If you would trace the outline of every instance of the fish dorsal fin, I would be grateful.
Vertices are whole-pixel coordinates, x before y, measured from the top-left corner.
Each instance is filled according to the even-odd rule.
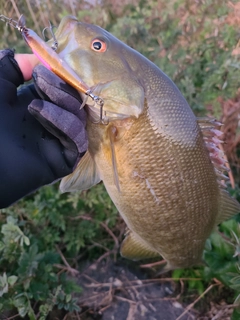
[[[140,239],[136,237],[132,231],[128,231],[128,232],[121,246],[120,252],[123,257],[133,260],[139,260],[141,259],[158,257],[161,255],[156,251],[155,251],[148,246]]]
[[[226,166],[226,162],[227,162],[225,155],[222,149],[220,146],[223,142],[220,138],[222,137],[223,133],[224,132],[220,131],[222,125],[223,124],[213,119],[205,117],[203,118],[197,118],[198,123],[202,132],[204,141],[207,149],[208,149],[210,157],[216,171],[216,172],[220,174],[220,180],[225,180],[226,180],[226,176],[224,179],[223,173],[229,170]]]
[[[219,215],[218,215],[216,223],[217,225],[226,220],[229,219],[235,215],[240,212],[240,205],[236,199],[232,198],[226,190],[222,189],[220,189],[220,193],[221,197],[220,202],[220,208]]]
[[[114,182],[119,192],[120,192],[120,187],[118,174],[117,165],[115,149],[115,145],[114,144],[117,133],[117,128],[114,126],[110,126],[108,130],[109,137],[110,143],[111,156],[113,172]]]
[[[63,178],[60,184],[60,191],[63,192],[71,192],[75,191],[86,190],[100,182],[101,180],[99,176],[98,171],[96,165],[89,152],[88,150],[78,164],[76,168],[73,173]]]
[[[222,124],[214,119],[209,118],[197,118],[199,126],[200,126],[206,146],[209,152],[210,158],[215,170],[217,181],[219,185],[220,199],[220,208],[216,223],[217,225],[225,220],[229,219],[235,215],[240,212],[240,205],[237,200],[231,197],[227,191],[225,190],[226,186],[225,181],[228,181],[229,179],[224,173],[230,170],[226,166],[227,159],[222,149],[220,146],[223,141],[220,139],[223,134],[223,132],[219,130],[221,128]]]
[[[220,129],[222,124],[214,119],[209,118],[197,118],[197,120],[202,132],[205,145],[209,153],[210,158],[215,170],[217,181],[221,189],[226,187],[225,181],[229,181],[229,177],[224,174],[230,170],[227,166],[227,158],[224,153],[223,149],[220,145],[224,142],[220,139],[223,133]]]

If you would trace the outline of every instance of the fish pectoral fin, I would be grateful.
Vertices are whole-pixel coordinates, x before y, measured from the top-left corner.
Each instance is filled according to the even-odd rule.
[[[89,152],[88,150],[78,164],[76,168],[73,173],[65,177],[61,180],[60,187],[60,191],[64,193],[65,192],[70,192],[83,190],[87,190],[101,181],[98,172],[96,165]]]
[[[122,243],[120,251],[122,256],[129,259],[134,260],[139,260],[141,259],[158,257],[161,255],[156,251],[155,251],[148,246],[135,236],[133,232],[130,231]]]
[[[113,126],[110,126],[109,131],[108,129],[110,144],[111,155],[112,165],[114,181],[115,185],[119,192],[120,192],[119,176],[118,177],[117,163],[115,149],[114,140],[115,142],[115,137],[117,133],[117,129]]]
[[[217,225],[226,220],[229,219],[235,215],[240,212],[240,205],[236,199],[232,198],[226,190],[222,189],[220,191],[221,196],[220,203],[220,212],[216,222]]]

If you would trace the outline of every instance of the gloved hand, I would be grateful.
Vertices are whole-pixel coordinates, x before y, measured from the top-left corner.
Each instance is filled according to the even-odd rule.
[[[26,195],[44,185],[51,183],[72,172],[80,159],[86,151],[88,146],[85,128],[86,118],[84,110],[79,110],[81,102],[78,92],[42,66],[37,66],[34,71],[34,77],[37,87],[37,91],[32,84],[17,91],[17,87],[24,82],[22,74],[15,60],[13,50],[2,50],[0,54],[0,173],[0,208],[6,207]],[[40,99],[38,92],[45,97],[48,101]]]

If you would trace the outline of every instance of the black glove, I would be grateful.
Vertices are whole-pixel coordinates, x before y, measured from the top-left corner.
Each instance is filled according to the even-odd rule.
[[[85,129],[86,118],[84,110],[80,110],[81,103],[79,93],[41,65],[34,69],[34,78],[38,88],[38,92],[47,97],[49,101],[41,100],[33,85],[25,86],[17,92],[17,87],[23,83],[23,76],[15,60],[13,50],[2,50],[0,54],[0,208],[4,208],[42,186],[53,182],[71,173],[80,159],[87,150],[87,137]]]

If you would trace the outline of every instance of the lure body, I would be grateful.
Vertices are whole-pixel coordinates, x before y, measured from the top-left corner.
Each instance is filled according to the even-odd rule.
[[[85,94],[90,90],[87,84],[83,82],[79,76],[73,71],[65,61],[61,59],[55,51],[50,47],[32,30],[28,28],[24,28],[21,33],[24,39],[33,52],[44,65],[50,70],[77,90]]]

